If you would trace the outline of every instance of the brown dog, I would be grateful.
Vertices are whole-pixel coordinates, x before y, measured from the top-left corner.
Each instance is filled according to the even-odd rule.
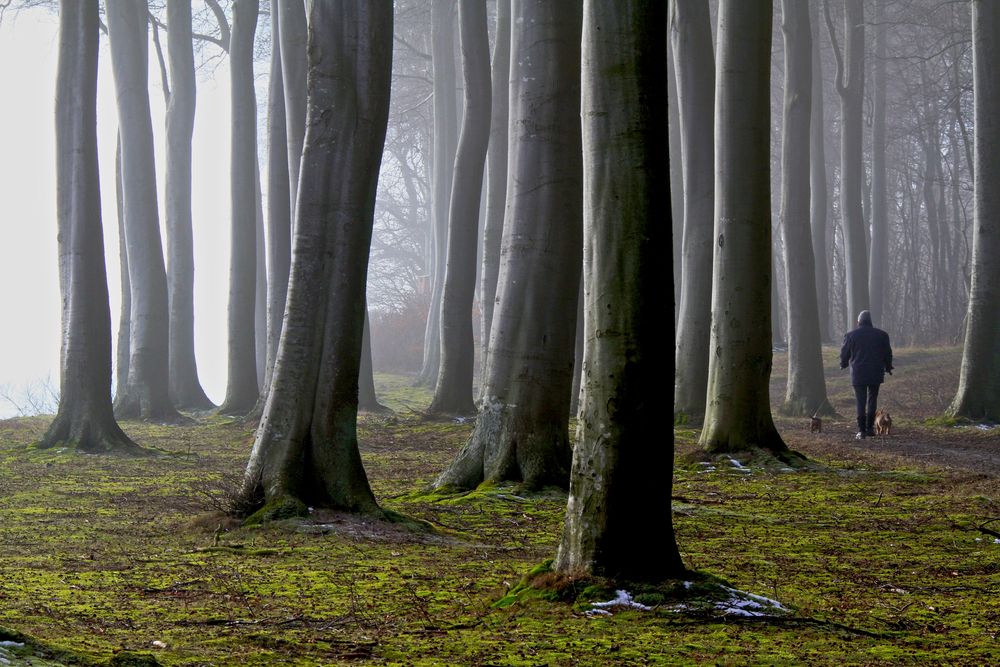
[[[889,413],[880,409],[876,411],[874,425],[876,435],[881,436],[887,436],[891,435],[892,423],[892,419]]]
[[[810,433],[817,432],[822,432],[822,419],[816,416],[812,416],[810,424]]]

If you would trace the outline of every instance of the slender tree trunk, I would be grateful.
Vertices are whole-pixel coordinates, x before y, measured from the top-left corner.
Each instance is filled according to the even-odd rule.
[[[434,116],[432,170],[431,219],[432,232],[431,237],[431,295],[424,340],[424,357],[419,379],[422,384],[436,386],[441,359],[441,303],[446,267],[446,251],[448,232],[448,220],[456,155],[457,133],[456,84],[454,46],[453,11],[455,4],[452,0],[432,0],[432,46]]]
[[[125,224],[131,291],[131,330],[129,376],[125,391],[116,396],[115,411],[119,418],[140,418],[148,420],[169,421],[180,419],[169,398],[168,348],[169,344],[168,290],[159,229],[152,128],[147,85],[148,27],[146,5],[130,0],[108,0],[107,15],[122,145],[123,181]]]
[[[578,297],[574,357],[573,380],[571,393],[570,416],[578,415],[580,403],[584,368],[585,337],[584,318],[584,302],[583,281],[581,277]]]
[[[500,254],[506,205],[508,168],[508,143],[511,35],[511,0],[497,0],[496,41],[492,60],[491,79],[492,83],[490,140],[487,158],[487,180],[486,213],[483,236],[483,257],[482,262],[480,303],[482,314],[482,345],[481,360],[482,376],[484,380],[489,356],[489,345],[500,266]]]
[[[586,309],[586,381],[564,530],[554,566],[560,573],[604,576],[629,581],[654,581],[682,575],[684,570],[673,535],[671,508],[673,442],[652,441],[648,435],[662,426],[663,377],[671,365],[671,351],[663,343],[663,322],[671,313],[661,294],[669,273],[662,260],[670,254],[670,199],[665,94],[666,4],[657,0],[586,0],[584,7],[583,54],[584,266]]]
[[[713,117],[715,89],[714,56],[708,0],[672,1],[670,28],[677,81],[682,161],[675,168],[683,167],[683,256],[676,347],[674,413],[699,421],[704,414],[708,371],[711,312],[714,199],[714,158]]]
[[[392,2],[381,0],[363,3],[311,2],[309,19],[308,108],[286,317],[272,383],[245,476],[244,495],[264,503],[264,517],[306,511],[306,505],[330,507],[381,516],[365,474],[357,445],[358,378],[364,325],[365,283],[373,219],[376,187],[387,122],[392,52]]]
[[[886,186],[886,55],[885,0],[876,0],[875,50],[872,135],[872,229],[869,279],[871,303],[870,311],[875,322],[883,322],[885,309],[886,283],[886,272],[888,260],[888,220]]]
[[[827,240],[830,228],[827,215],[829,203],[825,140],[826,136],[825,107],[823,88],[822,60],[819,47],[821,31],[819,17],[817,13],[813,34],[811,57],[812,67],[811,117],[810,128],[810,218],[820,333],[823,340],[832,340],[830,295],[831,291],[831,279]]]
[[[471,414],[475,412],[472,389],[474,369],[474,340],[472,328],[472,305],[474,300],[479,212],[484,168],[490,133],[491,101],[490,68],[485,0],[464,0],[458,4],[465,90],[464,118],[456,156],[449,216],[446,268],[440,315],[441,361],[433,398],[428,410],[432,414]]]
[[[121,138],[119,133],[117,140],[115,172],[116,201],[119,247],[120,289],[120,304],[119,325],[116,342],[115,373],[115,396],[125,395],[129,373],[131,314],[131,294],[125,225]]]
[[[390,412],[390,409],[383,405],[378,400],[374,380],[372,357],[370,327],[370,320],[366,307],[359,374],[358,406],[361,411],[380,413]]]
[[[473,435],[450,467],[439,478],[435,485],[471,488],[483,482],[517,481],[529,488],[567,484],[571,459],[568,437],[569,402],[573,380],[573,356],[582,250],[582,170],[579,125],[560,120],[579,117],[581,11],[578,5],[540,0],[521,0],[514,4],[513,22],[511,171],[507,220],[505,224],[497,310],[495,314],[482,401]]]
[[[57,206],[60,289],[62,298],[62,336],[60,374],[60,399],[58,413],[40,443],[43,448],[65,443],[82,452],[138,454],[144,452],[122,432],[114,418],[111,397],[111,319],[104,256],[97,146],[97,81],[99,38],[98,0],[66,0],[60,3],[59,53],[56,96]]]
[[[682,282],[683,260],[682,252],[685,217],[684,185],[680,112],[678,101],[678,76],[674,52],[668,45],[667,54],[668,76],[668,141],[671,167],[670,178],[672,217],[673,306],[673,311],[675,326],[680,316],[680,305],[682,298]],[[668,12],[677,4],[676,0],[669,0]],[[671,19],[668,16],[668,31]],[[692,63],[685,63],[689,68]]]
[[[711,453],[763,448],[778,452],[787,449],[774,426],[770,410],[768,383],[772,365],[771,302],[772,261],[770,183],[770,57],[772,10],[770,3],[722,0],[720,5],[717,65],[715,188],[716,208],[711,337],[707,407],[700,444]]]
[[[226,396],[220,411],[225,414],[246,415],[253,409],[259,393],[256,358],[255,329],[257,234],[257,215],[255,182],[256,164],[256,107],[253,83],[253,47],[258,11],[258,0],[234,0],[230,50],[232,118],[231,167],[231,244],[228,322],[228,379]]]
[[[964,347],[959,386],[955,399],[949,409],[949,414],[976,419],[1000,420],[1000,311],[996,308],[1000,300],[1000,230],[995,222],[1000,218],[1000,189],[995,186],[1000,174],[1000,69],[995,64],[1000,61],[1000,5],[989,0],[973,0],[972,7],[973,62],[975,106],[974,173],[974,233],[971,286]]]
[[[266,267],[265,221],[264,216],[262,191],[259,166],[259,157],[255,151],[254,162],[255,190],[255,285],[254,322],[254,336],[256,375],[258,383],[258,398],[263,388],[264,379],[267,372],[267,299],[268,283]]]
[[[811,45],[812,40],[808,4],[797,0],[782,0],[785,65],[781,179],[781,221],[784,238],[788,324],[788,378],[783,412],[794,415],[809,415],[832,412],[826,395],[810,224],[810,176],[809,163],[812,82]]]
[[[864,9],[863,0],[843,0],[845,36],[842,58],[829,14],[828,0],[824,0],[828,28],[838,65],[837,88],[841,101],[841,178],[840,193],[845,245],[847,308],[850,319],[870,306],[868,291],[868,267],[862,186],[864,176],[863,159],[864,48],[865,44]]]
[[[191,198],[192,164],[192,139],[195,115],[196,91],[192,30],[191,4],[183,0],[168,0],[167,8],[168,48],[170,87],[166,116],[167,151],[166,156],[166,205],[169,317],[169,360],[170,394],[175,405],[185,409],[207,409],[214,407],[198,381],[194,344],[194,270]]]
[[[281,53],[281,71],[284,91],[285,117],[287,137],[287,166],[292,220],[295,220],[294,209],[296,204],[306,119],[307,25],[304,0],[276,0],[277,13],[272,12],[272,19],[277,16],[278,24],[278,40]]]

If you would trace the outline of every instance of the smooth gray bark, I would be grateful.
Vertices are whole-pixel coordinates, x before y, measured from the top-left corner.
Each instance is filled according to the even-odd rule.
[[[449,210],[456,155],[458,126],[456,103],[456,83],[454,45],[453,12],[455,4],[452,0],[432,0],[433,116],[434,120],[433,135],[431,214],[431,294],[424,339],[424,355],[419,381],[425,385],[436,386],[440,366],[441,338],[441,304],[446,267]]]
[[[677,83],[682,163],[674,166],[683,169],[683,214],[682,267],[679,312],[677,324],[674,384],[674,414],[698,420],[704,415],[707,386],[711,313],[714,206],[714,157],[713,118],[715,89],[714,56],[708,0],[684,0],[671,3],[670,36],[672,43]]]
[[[228,363],[228,378],[226,396],[220,410],[223,414],[246,415],[253,409],[259,394],[255,340],[257,232],[256,175],[256,107],[253,80],[253,48],[258,12],[258,0],[234,0],[230,53],[232,122],[231,131],[231,245],[229,287],[227,359]]]
[[[287,152],[290,201],[293,219],[298,187],[300,164],[303,147],[306,115],[307,25],[304,0],[276,0],[276,13],[272,10],[272,20],[277,19],[278,27],[278,42],[281,52],[281,72],[284,90],[285,117],[287,137]]]
[[[485,0],[464,0],[458,4],[464,88],[464,114],[455,163],[449,215],[446,268],[441,303],[440,326],[440,364],[433,398],[427,412],[434,414],[468,415],[476,412],[472,391],[474,368],[474,338],[472,328],[472,307],[474,298],[480,201],[490,131],[491,101],[490,65]]]
[[[492,61],[491,74],[492,89],[491,100],[491,121],[487,165],[486,213],[482,241],[483,249],[480,288],[480,306],[482,315],[481,348],[482,377],[485,378],[489,349],[489,339],[492,325],[500,268],[500,256],[507,196],[508,162],[509,113],[511,40],[511,0],[497,0],[496,38]]]
[[[788,374],[783,412],[793,415],[810,415],[833,412],[826,394],[810,223],[810,134],[812,83],[811,43],[812,39],[808,4],[797,0],[782,0],[782,26],[785,53],[781,178],[781,225],[784,241],[787,310]]]
[[[518,481],[529,489],[550,485],[567,486],[571,458],[568,424],[582,250],[582,177],[580,125],[561,121],[579,117],[581,9],[573,3],[553,3],[548,0],[520,0],[513,5],[510,174],[507,213],[503,234],[497,310],[494,317],[482,401],[472,436],[451,465],[434,484],[440,487],[472,488],[483,482]]]
[[[1000,188],[995,187],[1000,174],[1000,69],[996,65],[1000,60],[1000,5],[990,0],[972,0],[973,67],[975,107],[974,170],[974,226],[971,286],[959,387],[949,411],[950,415],[978,419],[1000,420],[1000,308],[1000,239]]]
[[[139,454],[143,451],[123,433],[114,418],[111,397],[111,318],[104,255],[97,148],[97,81],[99,38],[98,0],[64,0],[60,5],[59,49],[56,92],[57,210],[60,289],[62,299],[62,326],[60,368],[60,399],[57,415],[40,442],[42,448],[64,443],[82,452]]]
[[[684,570],[674,539],[671,510],[673,454],[672,435],[651,440],[650,433],[662,432],[663,376],[669,372],[673,352],[663,344],[663,325],[672,311],[662,293],[671,274],[663,259],[671,255],[670,194],[666,119],[666,4],[658,0],[587,0],[584,5],[582,72],[582,95],[584,190],[584,275],[586,307],[586,380],[564,529],[554,566],[557,571],[571,575],[594,575],[629,581],[655,581],[682,575]]]
[[[214,407],[199,383],[194,346],[194,267],[191,196],[192,178],[192,140],[195,116],[196,90],[192,29],[191,3],[184,0],[167,0],[167,15],[169,76],[170,84],[166,115],[166,209],[169,318],[169,358],[170,394],[174,404],[183,409],[206,409]]]
[[[132,0],[108,0],[107,16],[121,136],[125,225],[131,294],[131,318],[129,378],[124,391],[115,397],[115,413],[120,418],[141,418],[146,420],[171,421],[180,418],[169,397],[168,346],[168,292],[159,227],[152,128],[148,92],[148,23],[146,5]]]
[[[116,144],[115,176],[116,198],[116,207],[119,245],[120,303],[119,326],[117,334],[115,350],[115,396],[124,395],[127,386],[129,371],[131,316],[131,294],[125,225],[121,138],[119,133]]]
[[[716,217],[708,398],[700,445],[711,453],[763,448],[778,452],[786,449],[771,416],[768,386],[772,363],[771,300],[772,281],[770,175],[770,59],[772,12],[771,3],[722,0],[719,9],[717,62],[715,172]]]
[[[358,408],[363,411],[379,413],[392,412],[389,408],[379,402],[377,396],[374,379],[371,344],[370,321],[366,306],[358,382]]]
[[[831,279],[827,240],[830,229],[828,222],[829,193],[826,157],[826,131],[822,63],[819,46],[821,30],[818,12],[813,32],[811,59],[812,63],[812,80],[810,142],[810,219],[820,333],[823,340],[832,340],[830,295],[831,291]]]
[[[886,132],[886,55],[885,0],[876,0],[875,37],[875,53],[873,91],[871,205],[872,211],[869,275],[870,309],[874,321],[882,323],[884,319],[886,288],[886,277],[889,250],[888,231],[886,151],[887,147]]]
[[[258,383],[258,394],[263,391],[264,378],[267,372],[267,301],[268,283],[266,263],[265,222],[259,164],[259,156],[255,153],[254,159],[255,191],[255,289],[254,316],[254,340],[256,375]]]
[[[676,64],[673,49],[668,46],[667,53],[668,75],[668,139],[671,166],[670,177],[672,215],[673,309],[675,327],[679,316],[681,296],[683,261],[682,257],[684,217],[683,168],[681,153],[681,139]],[[669,0],[667,8],[671,8],[676,4],[676,0]]]
[[[274,375],[245,476],[244,494],[272,508],[282,507],[304,512],[306,505],[381,515],[365,475],[357,445],[358,377],[364,325],[365,283],[373,220],[376,187],[387,122],[392,51],[392,3],[386,0],[361,3],[311,2],[309,22],[308,105],[291,274],[285,320]]]

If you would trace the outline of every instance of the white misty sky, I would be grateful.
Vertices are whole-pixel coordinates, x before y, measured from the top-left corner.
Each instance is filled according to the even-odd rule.
[[[38,9],[14,14],[8,11],[0,28],[0,191],[0,366],[0,383],[16,390],[49,377],[56,387],[59,379],[60,306],[57,265],[55,203],[54,93],[58,45],[58,16]],[[201,380],[209,396],[218,403],[224,398],[226,377],[226,311],[229,256],[229,125],[228,70],[225,60],[212,73],[199,73],[194,150],[193,201],[196,280],[195,288],[196,350]],[[117,115],[107,39],[102,36],[98,97],[98,122],[103,218],[113,327],[116,333],[120,304],[117,226],[114,189],[114,161]],[[160,195],[160,219],[163,224],[164,134],[164,102],[154,53],[150,51],[150,92]],[[0,400],[0,418],[14,415],[10,406]]]

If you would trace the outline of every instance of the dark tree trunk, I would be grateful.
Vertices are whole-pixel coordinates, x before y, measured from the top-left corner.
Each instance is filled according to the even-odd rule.
[[[671,511],[673,444],[648,438],[662,426],[663,379],[670,371],[672,352],[663,342],[663,323],[671,314],[662,291],[671,274],[663,259],[671,255],[670,199],[665,96],[666,4],[658,0],[593,0],[586,3],[583,34],[582,85],[586,331],[586,379],[565,524],[554,567],[561,573],[605,576],[623,580],[662,580],[685,572],[674,539]]]
[[[571,457],[567,433],[582,249],[582,171],[579,126],[560,119],[580,117],[580,35],[582,15],[578,5],[540,0],[522,0],[514,4],[512,57],[512,118],[508,217],[505,223],[497,309],[495,313],[482,402],[472,437],[449,468],[435,485],[471,488],[483,482],[521,481],[527,488],[567,484]]]
[[[392,50],[392,2],[382,0],[364,3],[311,2],[309,25],[308,111],[294,237],[294,250],[285,321],[271,388],[246,471],[244,491],[249,498],[264,497],[265,509],[281,507],[304,512],[306,504],[381,515],[361,463],[357,442],[358,381],[364,324],[365,283],[374,211],[376,185],[387,123]]]
[[[812,82],[811,44],[812,40],[808,4],[797,0],[782,0],[785,67],[781,179],[781,222],[784,239],[788,325],[788,377],[783,412],[794,415],[810,415],[833,412],[827,400],[822,357],[814,263],[810,225],[810,133]]]
[[[474,371],[474,338],[472,328],[472,307],[474,298],[479,214],[484,168],[490,133],[491,101],[490,68],[485,0],[464,0],[458,4],[465,95],[464,118],[456,156],[448,224],[447,263],[441,303],[440,326],[440,366],[433,399],[428,409],[429,413],[465,415],[475,413],[472,388]]]
[[[480,306],[482,314],[481,349],[482,378],[485,378],[489,351],[489,345],[500,267],[500,255],[507,196],[510,70],[511,34],[511,0],[498,0],[497,7],[496,41],[492,61],[491,127],[487,160],[487,181],[486,212],[483,235],[483,252],[481,278]]]
[[[124,209],[131,295],[130,357],[128,381],[125,390],[116,396],[115,411],[119,418],[141,418],[147,420],[172,421],[180,418],[171,402],[169,394],[168,350],[169,344],[168,289],[160,238],[152,130],[147,84],[148,28],[146,5],[130,0],[108,0],[107,15],[122,145]]]
[[[228,320],[228,379],[226,396],[220,411],[225,414],[245,416],[253,409],[259,394],[255,340],[257,229],[257,213],[255,180],[256,166],[256,107],[253,80],[253,47],[258,11],[258,0],[235,0],[233,7],[233,22],[230,46],[232,122],[231,133],[231,245]]]
[[[123,433],[114,418],[111,397],[111,319],[104,257],[97,147],[97,83],[99,36],[98,0],[64,0],[60,5],[59,51],[56,98],[57,203],[60,290],[62,298],[62,336],[60,374],[60,399],[58,413],[40,443],[43,448],[65,443],[82,452],[139,454],[144,451]]]
[[[778,452],[786,448],[771,419],[768,384],[772,365],[771,299],[772,261],[770,182],[770,59],[772,12],[771,3],[722,0],[720,6],[717,62],[716,135],[716,217],[708,399],[700,444],[711,453],[763,448]]]
[[[869,272],[870,311],[875,322],[884,322],[886,287],[886,275],[889,249],[888,244],[888,222],[886,186],[886,54],[885,0],[876,0],[875,50],[872,133],[872,166],[871,189],[872,204],[871,245]]]
[[[811,55],[812,65],[811,121],[810,128],[810,218],[819,319],[820,334],[823,340],[832,340],[830,295],[831,291],[831,278],[827,239],[830,229],[827,215],[829,203],[825,142],[826,138],[825,108],[823,86],[822,60],[819,47],[820,23],[817,19],[814,29]]]
[[[166,208],[169,317],[169,360],[170,394],[174,404],[181,408],[198,410],[214,407],[198,381],[194,344],[194,271],[191,196],[192,166],[192,139],[195,115],[196,91],[192,30],[191,3],[184,0],[169,0],[167,4],[168,48],[170,87],[166,115],[167,150],[166,155]]]
[[[358,403],[359,410],[380,413],[390,412],[389,408],[379,403],[375,387],[371,348],[370,321],[366,307],[359,374]]]
[[[304,4],[302,0],[275,0],[277,13],[272,12],[272,21],[277,17],[279,47],[281,51],[281,70],[284,92],[285,118],[287,137],[287,171],[289,178],[289,188],[292,219],[294,220],[294,208],[296,201],[306,120],[307,24]]]
[[[683,175],[683,243],[678,245],[683,253],[679,311],[676,336],[674,413],[699,420],[704,415],[708,372],[711,313],[714,200],[713,123],[715,80],[710,14],[707,0],[671,2],[671,36],[677,80]]]

